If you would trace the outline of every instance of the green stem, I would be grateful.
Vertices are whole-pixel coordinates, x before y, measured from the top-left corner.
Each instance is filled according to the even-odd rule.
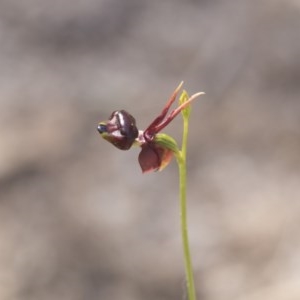
[[[183,246],[184,258],[186,279],[188,298],[190,300],[196,300],[196,296],[194,282],[191,257],[189,247],[188,228],[187,219],[186,196],[186,156],[187,148],[188,126],[188,117],[183,117],[183,131],[182,148],[177,157],[177,161],[179,170],[180,197],[180,208],[181,214],[180,212],[181,222],[181,231]]]

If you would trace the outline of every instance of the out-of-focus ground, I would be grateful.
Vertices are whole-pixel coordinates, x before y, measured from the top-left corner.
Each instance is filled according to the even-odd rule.
[[[140,128],[144,128],[158,113],[175,87],[183,79],[189,92],[205,91],[206,95],[194,103],[191,118],[188,160],[188,207],[191,244],[198,300],[300,300],[300,2],[295,0],[231,1],[178,1],[101,0],[19,1],[1,0],[0,8],[0,300],[79,300],[83,299],[158,300],[186,299],[179,221],[176,166],[174,162],[164,172],[142,175],[137,161],[138,149],[121,152],[100,138],[96,130],[98,121],[107,119],[113,110],[126,109],[134,115]],[[166,131],[180,141],[181,121],[179,116]]]

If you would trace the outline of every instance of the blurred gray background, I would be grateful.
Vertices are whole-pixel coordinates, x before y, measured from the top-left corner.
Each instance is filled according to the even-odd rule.
[[[100,138],[96,130],[97,123],[108,118],[113,110],[126,109],[134,115],[140,128],[144,129],[159,112],[178,83],[183,79],[189,94],[203,90],[207,94],[194,103],[191,117],[188,158],[188,206],[191,246],[198,300],[300,300],[300,29],[300,2],[296,0],[229,1],[203,0],[178,1],[102,0],[17,1],[0,0],[0,300],[80,300],[84,299],[157,300],[186,299],[179,220],[177,170],[174,162],[162,172],[142,175],[137,159],[139,149],[121,152]],[[179,117],[165,130],[180,142],[181,121]]]

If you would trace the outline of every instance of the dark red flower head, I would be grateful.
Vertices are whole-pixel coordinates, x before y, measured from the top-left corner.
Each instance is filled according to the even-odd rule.
[[[158,117],[147,127],[145,131],[140,131],[137,129],[135,119],[129,113],[124,110],[116,111],[113,112],[108,121],[98,123],[98,130],[102,137],[121,150],[129,150],[133,144],[139,145],[141,147],[141,151],[139,155],[139,162],[143,172],[147,172],[161,170],[170,162],[174,154],[176,155],[180,152],[174,139],[165,134],[159,133],[166,126],[182,111],[187,108],[192,101],[203,93],[198,93],[188,98],[187,93],[184,91],[180,100],[180,105],[167,116],[168,111],[175,100],[180,89],[181,89],[183,83],[182,81],[175,90]]]

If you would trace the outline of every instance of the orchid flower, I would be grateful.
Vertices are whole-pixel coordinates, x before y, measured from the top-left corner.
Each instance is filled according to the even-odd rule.
[[[136,145],[141,147],[141,151],[138,159],[143,173],[153,171],[160,171],[168,165],[174,155],[178,155],[179,151],[176,141],[168,135],[159,132],[163,129],[182,111],[187,108],[192,101],[203,93],[197,93],[184,101],[175,109],[167,115],[170,108],[174,102],[184,82],[181,82],[175,90],[167,102],[162,111],[151,123],[144,131],[137,129],[135,118],[126,111],[122,110],[114,111],[108,120],[98,124],[98,131],[104,139],[108,141],[121,150],[127,150],[131,148],[131,146]]]

